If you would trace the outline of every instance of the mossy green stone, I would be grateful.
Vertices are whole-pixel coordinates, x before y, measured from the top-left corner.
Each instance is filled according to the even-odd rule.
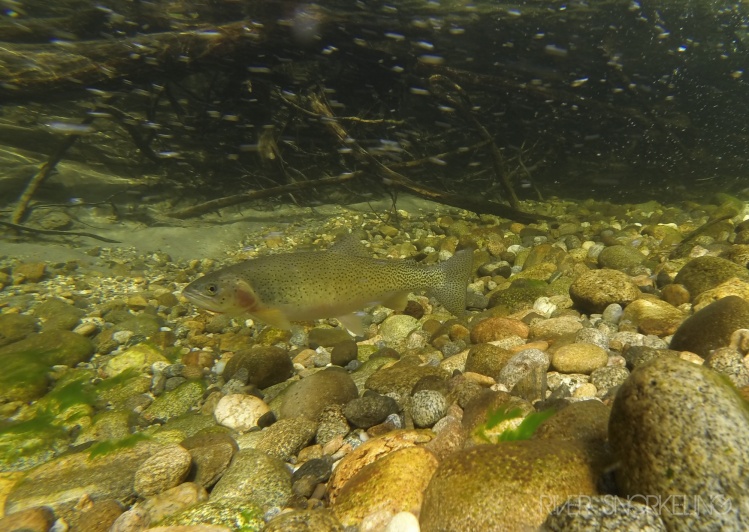
[[[21,340],[36,330],[37,320],[30,316],[19,314],[0,314],[0,347]]]
[[[133,332],[134,337],[146,339],[159,332],[162,325],[162,320],[157,316],[144,313],[136,316],[130,316],[118,323],[114,327],[105,330],[98,334],[94,340],[98,352],[103,353],[108,353],[119,347],[119,343],[113,339],[113,335],[118,332],[125,331]]]
[[[608,268],[621,271],[626,272],[640,265],[645,261],[646,257],[636,249],[634,247],[622,245],[615,245],[604,248],[598,256],[598,263],[601,268]]]
[[[107,363],[105,367],[106,374],[111,377],[115,376],[126,370],[133,369],[141,372],[145,372],[156,362],[162,362],[169,363],[169,360],[155,347],[147,343],[140,343],[111,358]]]
[[[84,427],[74,443],[78,445],[94,441],[118,440],[126,437],[130,435],[130,423],[133,416],[131,412],[120,410],[110,410],[100,412],[93,417],[91,425]]]
[[[224,498],[201,503],[167,517],[157,524],[161,526],[184,526],[207,525],[225,526],[235,532],[259,532],[265,528],[265,523],[263,519],[263,513],[261,509],[243,499]]]
[[[119,408],[130,398],[136,395],[147,393],[151,387],[152,378],[148,375],[142,375],[135,370],[125,370],[116,376],[105,379],[95,386],[95,391],[100,403],[109,403],[115,408]]]
[[[69,444],[67,433],[63,428],[53,424],[53,415],[35,417],[27,421],[13,423],[0,428],[0,471],[21,471],[29,469],[48,461],[54,456],[67,449]]]
[[[160,446],[147,442],[138,442],[134,446],[115,450],[108,455],[91,458],[89,450],[60,456],[32,470],[14,486],[8,495],[5,506],[6,513],[11,513],[42,505],[51,507],[57,517],[68,520],[84,492],[93,500],[114,499],[125,501],[132,500],[135,496],[133,487],[135,472],[140,464],[157,451]]]
[[[156,434],[165,431],[176,431],[183,434],[182,439],[191,437],[203,431],[215,429],[222,431],[227,430],[223,427],[218,426],[212,415],[203,415],[199,413],[191,412],[170,419],[156,431]]]
[[[508,315],[526,308],[531,308],[536,300],[540,297],[552,295],[550,285],[544,281],[527,279],[522,279],[513,282],[509,288],[494,293],[491,297],[489,303],[489,307],[493,309],[497,316],[496,311],[501,311],[503,315]]]
[[[205,385],[199,381],[189,381],[184,383],[175,389],[167,392],[156,398],[152,404],[142,413],[142,417],[149,422],[153,422],[157,421],[164,422],[187,413],[192,407],[196,405],[201,398],[205,390]]]
[[[675,278],[673,282],[684,285],[690,293],[693,300],[698,295],[705,291],[715,287],[734,277],[745,281],[749,281],[749,273],[746,267],[734,263],[726,259],[712,256],[703,256],[691,260],[683,266]]]
[[[223,374],[224,380],[229,381],[241,369],[246,370],[248,375],[248,384],[252,384],[262,389],[286,381],[293,373],[293,365],[288,353],[285,349],[273,346],[256,346],[250,349],[243,349],[238,351],[230,358],[225,367]]]
[[[361,362],[366,362],[370,359],[371,355],[375,353],[379,350],[378,346],[370,344],[365,345],[358,345],[357,354],[357,359]]]
[[[739,329],[749,328],[749,302],[737,296],[731,295],[718,300],[701,309],[683,322],[673,335],[669,348],[678,351],[684,350],[694,352],[705,359],[713,349],[729,345],[732,334]]]
[[[289,503],[293,494],[292,490],[291,473],[282,460],[255,449],[248,448],[240,451],[235,455],[230,466],[212,490],[211,495],[212,500],[225,499],[241,499],[251,505],[256,505],[266,510],[275,507],[283,507]]]
[[[43,302],[35,308],[33,314],[37,317],[42,319],[42,330],[46,331],[53,330],[72,330],[80,323],[80,319],[86,312],[58,298],[53,298]]]
[[[11,402],[15,401],[30,402],[39,398],[46,392],[50,382],[48,375],[49,367],[41,361],[28,360],[25,355],[10,355],[0,359],[4,369],[0,374],[0,402]]]
[[[39,333],[34,333],[19,341],[0,348],[0,366],[4,364],[7,356],[22,356],[31,361],[37,361],[48,366],[57,365],[66,365],[72,367],[79,363],[89,360],[94,351],[91,341],[81,335],[68,331],[53,330]]]
[[[425,492],[420,514],[420,523],[422,532],[481,530],[537,530],[550,511],[570,497],[595,496],[598,492],[596,485],[605,465],[603,457],[591,454],[589,448],[577,441],[548,440],[525,440],[482,445],[452,453],[441,461]]]
[[[441,368],[433,366],[424,366],[414,363],[413,360],[403,359],[388,367],[380,369],[370,376],[365,383],[366,388],[377,392],[384,395],[394,393],[401,397],[405,397],[411,394],[413,388],[419,380],[425,377],[434,376],[443,380],[447,380],[450,376],[448,372]]]

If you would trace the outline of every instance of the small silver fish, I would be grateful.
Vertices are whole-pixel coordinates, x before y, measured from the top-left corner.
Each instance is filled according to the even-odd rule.
[[[466,290],[472,272],[473,252],[469,249],[460,251],[447,261],[436,265],[424,266],[409,260],[376,259],[369,256],[359,241],[351,236],[342,239],[325,251],[295,252],[265,256],[245,261],[210,273],[190,283],[183,291],[184,297],[197,306],[217,313],[247,314],[272,326],[289,329],[291,322],[336,317],[347,329],[358,335],[364,334],[361,319],[354,313],[364,307],[380,304],[402,311],[406,306],[408,292],[426,290],[441,302],[444,307],[453,314],[459,316],[465,312]]]

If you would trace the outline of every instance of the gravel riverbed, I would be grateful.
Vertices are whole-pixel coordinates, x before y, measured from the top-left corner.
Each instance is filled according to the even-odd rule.
[[[528,225],[413,200],[401,202],[396,216],[382,208],[285,208],[282,213],[209,218],[202,227],[101,227],[101,234],[124,241],[120,246],[85,241],[0,244],[0,517],[0,530],[65,531],[266,531],[675,530],[749,528],[749,355],[749,212],[744,201],[722,194],[706,203],[620,205],[593,201],[547,201],[525,206],[557,221]],[[433,264],[473,247],[474,263],[465,316],[452,316],[426,294],[412,294],[403,313],[380,306],[364,309],[365,336],[353,338],[335,319],[296,324],[288,331],[269,327],[246,316],[215,315],[195,309],[180,294],[187,283],[222,266],[271,253],[326,248],[350,230],[359,233],[373,257]]]

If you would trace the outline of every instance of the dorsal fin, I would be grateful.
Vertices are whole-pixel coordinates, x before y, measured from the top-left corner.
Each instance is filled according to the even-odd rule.
[[[328,249],[327,251],[354,256],[370,257],[371,255],[355,233],[348,233],[338,238]]]

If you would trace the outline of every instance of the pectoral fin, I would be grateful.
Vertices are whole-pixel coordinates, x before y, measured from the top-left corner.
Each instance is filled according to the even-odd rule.
[[[280,329],[291,330],[291,323],[283,312],[276,308],[266,308],[252,311],[252,315],[267,324]]]
[[[341,316],[337,317],[337,320],[352,334],[356,336],[364,336],[364,329],[362,321],[360,317],[356,314],[348,314]]]
[[[235,286],[235,296],[237,304],[241,309],[259,320],[274,327],[287,330],[291,330],[291,324],[287,317],[280,309],[264,306],[250,285],[244,281],[238,280]]]

